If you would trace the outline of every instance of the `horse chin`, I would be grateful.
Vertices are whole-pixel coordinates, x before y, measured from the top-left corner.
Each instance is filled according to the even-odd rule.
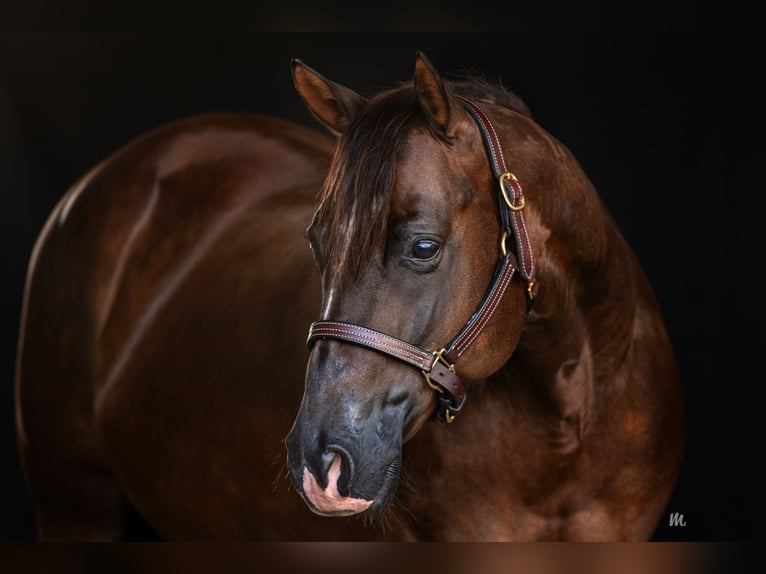
[[[385,508],[395,492],[399,476],[400,458],[396,457],[388,464],[385,473],[385,477],[380,489],[373,499],[360,498],[352,496],[344,496],[338,490],[338,481],[341,470],[341,460],[337,454],[328,473],[328,485],[323,489],[312,473],[304,466],[303,473],[302,495],[312,512],[321,516],[334,517],[368,514],[373,514]]]

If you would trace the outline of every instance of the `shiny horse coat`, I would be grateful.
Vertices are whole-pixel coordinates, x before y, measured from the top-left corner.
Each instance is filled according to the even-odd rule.
[[[298,94],[338,141],[284,121],[260,116],[204,116],[163,127],[143,136],[97,166],[69,191],[49,218],[30,261],[17,366],[17,424],[22,461],[37,510],[39,537],[46,540],[118,540],[126,537],[136,516],[164,539],[357,540],[631,540],[651,538],[674,486],[684,446],[681,387],[671,344],[650,285],[591,184],[569,151],[532,120],[522,101],[506,90],[473,77],[449,83],[418,53],[414,81],[367,99],[295,61],[293,75]],[[439,394],[416,368],[367,347],[323,336],[305,347],[309,326],[316,320],[346,321],[436,351],[465,325],[488,290],[501,249],[497,188],[480,131],[458,96],[477,102],[489,117],[504,151],[504,160],[524,189],[524,218],[540,286],[529,314],[527,283],[514,277],[493,314],[454,367],[467,389],[466,403],[451,425],[434,422]]]

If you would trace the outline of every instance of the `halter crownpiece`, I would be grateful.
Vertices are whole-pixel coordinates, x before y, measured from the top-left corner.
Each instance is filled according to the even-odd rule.
[[[463,407],[467,395],[465,385],[456,372],[455,365],[492,318],[517,270],[527,285],[527,314],[531,309],[539,287],[535,279],[535,268],[532,250],[523,214],[525,199],[521,185],[516,176],[507,169],[500,141],[488,116],[477,104],[461,96],[457,96],[478,126],[486,146],[491,168],[499,186],[498,200],[501,227],[500,256],[489,288],[477,309],[457,335],[446,345],[437,351],[429,351],[398,338],[369,328],[346,322],[327,320],[315,321],[310,328],[307,343],[310,348],[317,339],[332,339],[359,345],[382,353],[420,369],[428,385],[438,393],[438,403],[435,415],[439,421],[451,423]],[[507,249],[506,242],[509,236],[515,238],[517,257]]]

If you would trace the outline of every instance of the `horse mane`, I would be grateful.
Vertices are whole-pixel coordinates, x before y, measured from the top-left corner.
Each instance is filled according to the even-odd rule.
[[[371,98],[338,141],[328,175],[318,197],[319,207],[316,212],[313,225],[324,230],[324,252],[328,260],[340,262],[343,266],[343,283],[354,282],[371,258],[375,246],[384,239],[388,223],[388,215],[394,184],[396,158],[414,121],[425,118],[417,100],[414,83],[410,81],[399,86],[379,93]],[[476,101],[500,105],[531,117],[528,107],[519,97],[499,82],[493,82],[478,74],[465,72],[447,82],[453,92]]]
[[[532,114],[525,102],[516,94],[508,88],[499,80],[493,81],[476,72],[467,71],[452,76],[448,83],[453,92],[473,100],[478,103],[485,102],[505,107],[531,118]]]

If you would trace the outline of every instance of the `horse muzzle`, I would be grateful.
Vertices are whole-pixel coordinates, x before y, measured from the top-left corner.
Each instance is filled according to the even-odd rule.
[[[321,440],[326,434],[312,425],[301,425],[300,416],[287,438],[288,465],[293,485],[313,512],[323,516],[345,516],[380,510],[388,504],[397,488],[401,463],[401,429],[396,437],[396,424],[393,429],[382,421],[358,435],[348,437],[342,442],[337,440],[327,441]]]

